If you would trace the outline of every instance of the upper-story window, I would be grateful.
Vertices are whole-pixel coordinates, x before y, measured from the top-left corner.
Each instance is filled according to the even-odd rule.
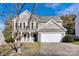
[[[16,30],[18,25],[16,22],[15,24]]]
[[[32,21],[32,29],[37,29],[38,27],[38,23],[34,21],[33,23]]]
[[[32,23],[32,30],[33,28],[33,21]]]
[[[22,27],[22,23],[20,21],[20,30]]]
[[[23,27],[25,30],[25,22],[23,22]]]
[[[38,23],[36,23],[36,27],[38,30]]]

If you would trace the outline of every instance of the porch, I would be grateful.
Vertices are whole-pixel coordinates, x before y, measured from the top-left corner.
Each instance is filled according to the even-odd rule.
[[[38,42],[38,33],[36,32],[20,32],[21,38],[21,40],[19,41],[24,42]],[[17,42],[16,39],[15,42]]]

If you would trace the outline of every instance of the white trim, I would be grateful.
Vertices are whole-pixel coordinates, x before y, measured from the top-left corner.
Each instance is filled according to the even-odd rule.
[[[15,17],[12,21],[16,20],[17,17],[20,16],[26,12],[30,15],[32,14],[27,10],[26,10],[23,12],[17,16],[16,15],[16,19]],[[31,15],[34,17],[38,19],[39,21],[40,19],[34,15]]]
[[[39,31],[41,29],[51,21],[49,19],[49,21],[39,28],[36,30]]]
[[[31,15],[32,14],[27,10],[25,10],[27,13]],[[32,15],[34,17],[40,20],[39,18],[34,15]]]
[[[53,22],[64,30],[66,31],[68,30],[58,24],[56,21],[51,19],[52,22],[53,20]]]
[[[49,22],[53,21],[53,23],[54,23],[61,28],[66,31],[67,31],[64,27],[60,26],[57,22],[52,19],[51,19],[46,23],[44,23],[46,24],[36,30],[38,31],[48,24]]]

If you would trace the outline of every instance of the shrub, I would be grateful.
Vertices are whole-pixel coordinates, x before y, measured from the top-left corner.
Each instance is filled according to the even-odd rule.
[[[74,37],[74,41],[79,41],[79,37]]]
[[[8,19],[5,24],[6,25],[4,30],[3,33],[3,34],[5,38],[5,42],[9,43],[12,42],[13,44],[14,40],[12,37],[12,23],[13,23],[11,19]]]
[[[5,41],[5,42],[9,43],[11,43],[9,42],[14,43],[14,39],[10,36],[6,36]]]
[[[70,42],[73,42],[74,41],[74,37],[72,35],[69,35],[65,36],[62,40],[62,42],[68,42],[66,43]]]

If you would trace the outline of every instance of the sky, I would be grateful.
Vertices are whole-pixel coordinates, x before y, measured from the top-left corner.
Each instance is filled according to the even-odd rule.
[[[57,16],[68,15],[72,15],[73,14],[78,15],[79,13],[79,4],[75,3],[49,3],[51,4],[47,3],[38,3],[40,4],[36,4],[36,7],[34,13],[36,16]],[[5,28],[5,24],[4,24],[7,19],[7,16],[10,15],[17,17],[15,16],[17,16],[15,11],[15,7],[11,7],[14,5],[10,3],[11,4],[0,4],[0,13],[1,15],[4,14],[5,16],[4,18],[4,16],[0,16],[0,30],[3,30]],[[23,8],[21,13],[26,10],[28,10],[30,13],[32,10],[32,8],[34,4],[25,4],[25,6]],[[9,8],[8,9],[3,5],[7,5]]]

